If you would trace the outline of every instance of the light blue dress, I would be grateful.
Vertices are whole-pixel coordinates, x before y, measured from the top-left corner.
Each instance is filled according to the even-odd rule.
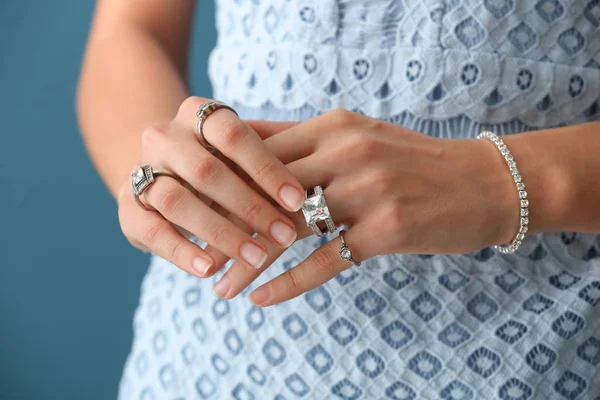
[[[253,306],[246,296],[251,290],[297,264],[325,242],[313,236],[295,244],[249,288],[230,302],[216,298],[210,290],[221,274],[203,281],[153,255],[134,320],[134,341],[119,388],[119,399],[254,399],[258,400],[325,399],[465,400],[600,399],[600,236],[588,234],[560,232],[529,235],[516,254],[503,255],[490,248],[464,255],[389,255],[369,259],[359,268],[350,268],[320,287],[290,301],[263,309]],[[396,123],[435,137],[468,138],[485,129],[504,134],[600,119],[600,0],[217,0],[218,43],[210,58],[210,74],[216,98],[236,107],[242,117],[300,121],[338,106]]]

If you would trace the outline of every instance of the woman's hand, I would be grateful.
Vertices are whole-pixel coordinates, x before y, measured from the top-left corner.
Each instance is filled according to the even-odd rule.
[[[286,210],[294,212],[300,209],[304,196],[302,186],[277,158],[268,151],[261,137],[246,123],[242,121],[231,111],[224,109],[216,111],[206,120],[203,129],[206,140],[221,152],[221,158],[216,157],[199,144],[196,129],[196,112],[205,99],[191,97],[183,102],[175,118],[166,124],[147,128],[142,135],[142,147],[139,164],[168,170],[189,184],[195,192],[185,187],[178,180],[162,175],[140,195],[140,200],[155,211],[145,210],[136,203],[131,191],[130,176],[123,184],[118,196],[120,224],[125,235],[136,247],[154,252],[187,272],[203,277],[211,274],[215,263],[212,255],[184,237],[187,231],[212,246],[212,254],[224,253],[226,257],[235,259],[239,268],[255,269],[261,267],[267,257],[266,243],[275,248],[286,248],[294,242],[297,233],[293,221],[252,188],[229,167],[234,163],[256,183],[258,188]],[[262,241],[257,240],[225,217],[230,213],[262,236]]]
[[[434,138],[385,122],[342,110],[335,110],[294,126],[265,140],[268,149],[281,160],[305,188],[322,185],[334,223],[350,227],[345,237],[355,259],[361,261],[376,255],[394,253],[432,254],[437,253],[464,253],[510,241],[518,228],[519,199],[511,176],[501,156],[492,143],[482,140],[451,140]],[[304,261],[254,291],[249,297],[255,304],[265,306],[288,300],[320,285],[350,266],[349,262],[341,260],[339,256],[340,240],[336,238],[315,251]],[[268,245],[265,239],[257,237],[268,248],[269,258],[260,269],[250,270],[235,262],[215,287],[215,292],[226,299],[235,296],[249,284],[283,252]],[[291,214],[298,228],[299,239],[313,233],[306,226],[301,213]]]

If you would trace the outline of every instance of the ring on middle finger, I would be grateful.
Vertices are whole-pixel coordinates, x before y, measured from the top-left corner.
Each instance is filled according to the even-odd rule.
[[[305,200],[303,204],[302,209],[307,225],[312,229],[316,236],[320,237],[326,234],[335,232],[336,228],[327,204],[322,187],[318,185],[313,188],[305,190]],[[322,220],[325,224],[326,229],[322,229],[319,224]]]

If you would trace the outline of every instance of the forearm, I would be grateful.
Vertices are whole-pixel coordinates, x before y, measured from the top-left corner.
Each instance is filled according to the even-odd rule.
[[[109,34],[96,36],[92,33],[84,61],[77,94],[77,109],[83,140],[90,156],[104,182],[114,197],[117,197],[119,188],[126,179],[138,160],[141,133],[145,127],[153,123],[173,119],[178,107],[187,95],[187,89],[181,72],[160,44],[150,32],[133,24],[115,29]]]
[[[560,231],[600,233],[600,158],[600,121],[578,125],[530,132],[504,137],[506,144],[513,154],[526,186],[530,203],[530,228],[532,232],[543,231]]]

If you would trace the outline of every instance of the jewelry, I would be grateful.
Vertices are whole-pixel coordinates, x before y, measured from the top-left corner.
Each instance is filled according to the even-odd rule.
[[[353,259],[352,254],[345,240],[344,235],[346,232],[346,230],[341,230],[339,233],[340,241],[341,239],[341,244],[340,251],[339,251],[341,259],[348,261],[349,261],[355,266],[360,266],[362,262],[357,262]]]
[[[214,101],[211,101],[201,104],[196,114],[197,118],[197,130],[199,135],[200,141],[202,146],[206,148],[209,152],[214,153],[217,149],[208,142],[204,136],[203,131],[203,125],[206,120],[210,114],[219,109],[227,109],[233,112],[238,115],[236,111],[231,107],[222,103]]]
[[[521,176],[517,168],[516,163],[511,153],[506,146],[503,140],[495,134],[488,131],[483,131],[477,137],[477,139],[488,139],[494,143],[503,156],[508,165],[510,171],[517,188],[520,200],[520,225],[517,233],[514,239],[508,244],[493,247],[502,253],[507,254],[515,252],[521,244],[528,230],[529,217],[529,202],[527,198],[527,193]]]
[[[167,170],[159,169],[153,169],[150,165],[138,166],[135,171],[131,173],[132,181],[132,191],[135,199],[138,204],[148,210],[153,210],[140,201],[139,197],[148,187],[152,185],[158,176],[169,176],[175,179],[180,180],[177,176]]]
[[[305,190],[305,200],[303,204],[302,209],[307,225],[312,229],[316,236],[320,237],[327,233],[331,233],[335,232],[336,228],[326,202],[322,187],[318,185],[311,189]],[[322,231],[320,227],[316,224],[320,221],[325,221],[327,231]]]

